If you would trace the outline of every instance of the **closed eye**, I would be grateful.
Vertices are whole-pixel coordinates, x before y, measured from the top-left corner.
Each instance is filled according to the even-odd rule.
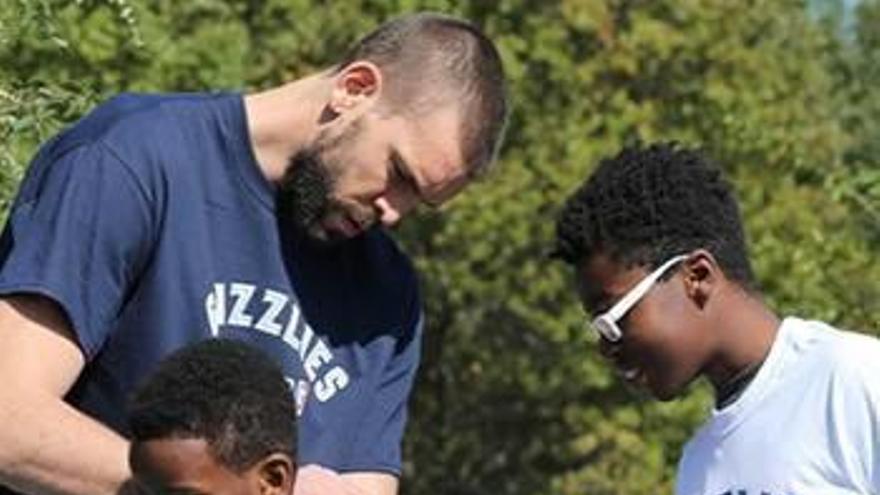
[[[418,182],[412,174],[410,165],[404,159],[397,150],[392,150],[390,157],[391,174],[393,179],[397,182],[401,183],[406,189],[418,199],[420,203],[427,206],[432,209],[439,209],[441,205],[441,201],[433,201],[428,199]]]

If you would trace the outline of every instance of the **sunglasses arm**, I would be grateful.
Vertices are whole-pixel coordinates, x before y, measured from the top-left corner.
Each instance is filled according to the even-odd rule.
[[[670,267],[687,258],[687,255],[680,255],[670,259],[663,264],[642,280],[620,300],[606,313],[616,322],[625,315],[634,304],[640,300],[651,287]]]

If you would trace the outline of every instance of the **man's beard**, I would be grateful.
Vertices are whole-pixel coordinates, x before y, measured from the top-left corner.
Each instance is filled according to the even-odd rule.
[[[279,210],[285,223],[290,224],[296,229],[307,234],[312,238],[323,241],[333,241],[328,233],[320,223],[331,208],[330,196],[333,186],[333,181],[329,174],[326,166],[316,150],[312,149],[306,149],[299,152],[290,158],[290,162],[281,183],[278,196]]]

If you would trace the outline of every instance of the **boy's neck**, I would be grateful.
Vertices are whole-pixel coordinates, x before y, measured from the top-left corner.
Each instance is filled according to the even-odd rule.
[[[728,296],[716,327],[718,339],[717,350],[706,369],[706,375],[712,384],[716,395],[716,403],[720,406],[728,404],[741,394],[757,373],[770,351],[780,325],[780,319],[755,295],[742,290],[738,290]]]

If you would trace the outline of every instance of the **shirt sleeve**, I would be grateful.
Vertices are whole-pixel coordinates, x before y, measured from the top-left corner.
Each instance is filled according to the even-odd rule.
[[[23,182],[0,241],[0,295],[23,293],[39,294],[55,301],[65,313],[87,359],[91,359],[103,345],[150,251],[150,212],[145,191],[131,170],[103,145],[95,143],[74,146],[62,152],[43,152],[36,158]]]
[[[858,382],[862,388],[861,397],[861,423],[863,430],[854,433],[861,449],[860,461],[864,470],[864,477],[866,488],[875,491],[880,489],[880,379],[880,342],[873,338],[866,338],[865,348],[873,348],[873,356],[865,356],[858,366]]]
[[[880,380],[880,340],[865,335],[851,334],[848,342],[837,350],[836,359],[832,366],[828,405],[829,426],[832,437],[829,441],[829,449],[846,472],[849,482],[865,493],[875,493],[880,486]]]
[[[375,397],[365,415],[355,443],[354,459],[365,459],[364,464],[344,467],[343,471],[374,470],[388,472],[397,476],[401,475],[402,455],[402,440],[407,419],[408,403],[420,361],[421,346],[424,318],[420,308],[406,335],[396,343],[393,356],[377,384]]]
[[[423,330],[423,310],[417,275],[410,262],[382,230],[377,228],[331,249],[306,242],[296,243],[292,263],[297,299],[302,308],[303,324],[296,333],[286,332],[286,341],[297,348],[300,354],[287,357],[288,351],[282,350],[299,409],[297,460],[303,464],[316,464],[340,473],[367,472],[400,475],[402,464],[402,440],[407,418],[407,407],[420,362]]]

